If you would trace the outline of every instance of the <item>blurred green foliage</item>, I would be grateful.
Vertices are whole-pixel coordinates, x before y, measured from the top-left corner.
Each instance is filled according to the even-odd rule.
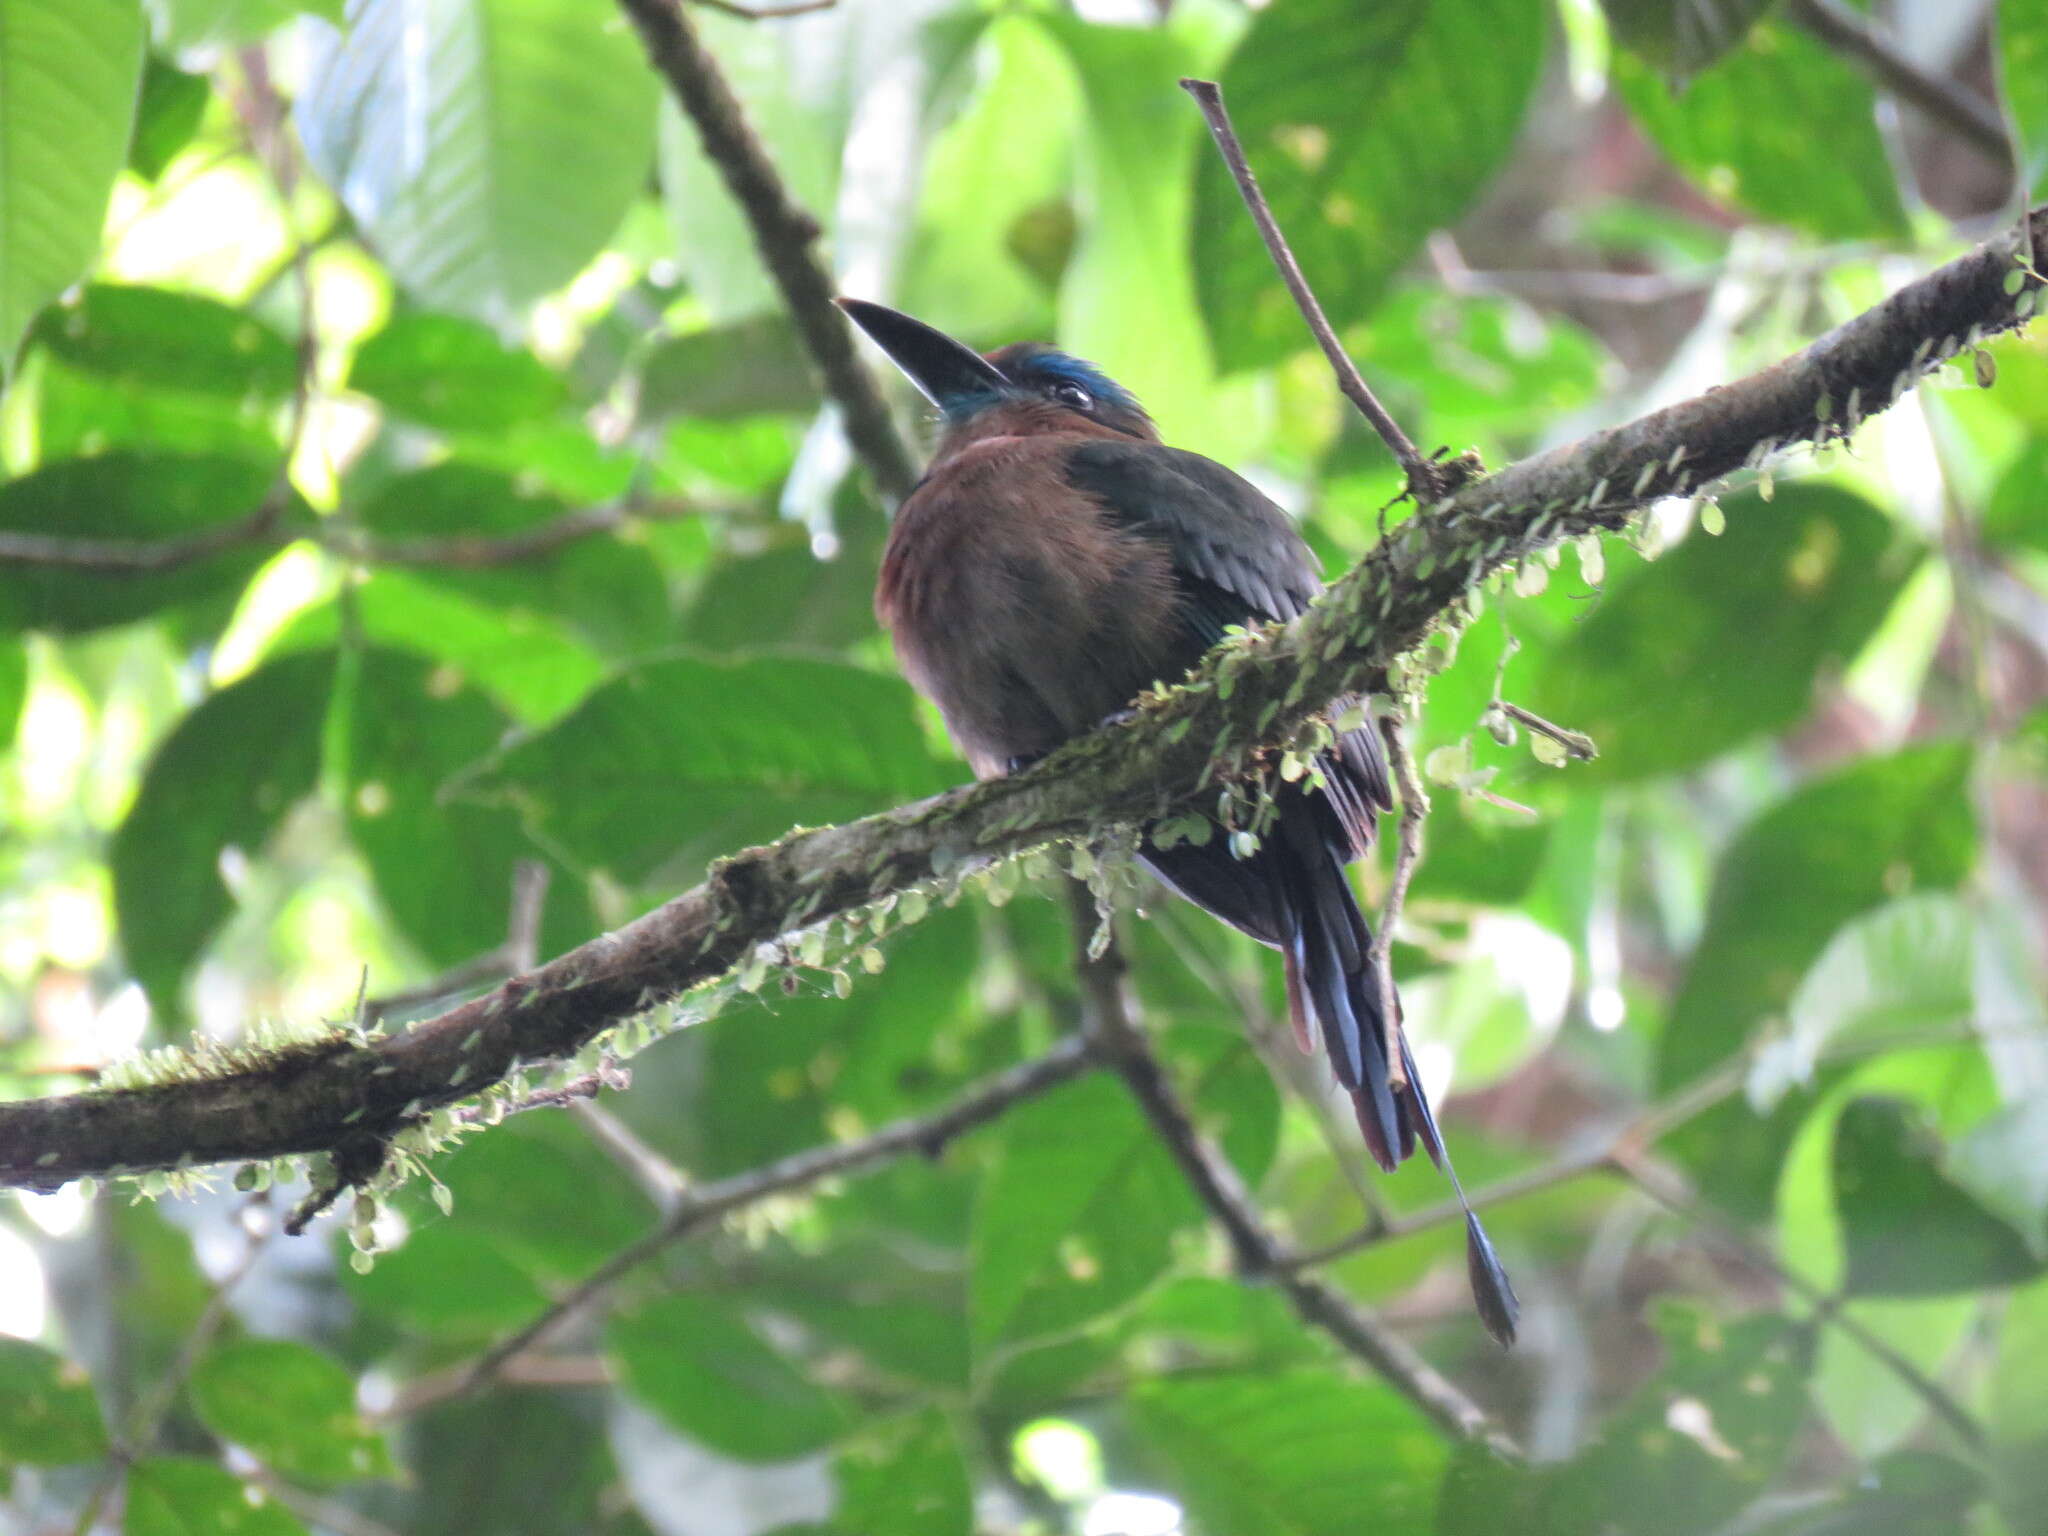
[[[1325,1268],[1537,1454],[1533,1471],[1456,1443],[1260,1285],[1241,1283],[1170,1157],[1112,1078],[1067,1081],[943,1150],[765,1201],[662,1251],[488,1389],[457,1391],[461,1366],[663,1221],[663,1168],[714,1181],[935,1108],[1073,1027],[1072,942],[1049,869],[1008,870],[839,965],[800,952],[703,998],[592,1117],[538,1112],[470,1133],[396,1195],[255,1251],[233,1215],[302,1187],[129,1205],[127,1186],[0,1203],[0,1360],[0,1527],[186,1532],[1202,1536],[1619,1532],[2020,1536],[2048,1529],[2048,1013],[2042,981],[2048,814],[2048,351],[2027,337],[1988,347],[1999,388],[1937,380],[1825,459],[1794,455],[1620,539],[1528,562],[1435,657],[1418,739],[1437,802],[1397,958],[1411,1034],[1472,1188],[1516,1181],[1488,1216],[1527,1302],[1524,1344],[1499,1357],[1465,1311],[1459,1236],[1426,1165],[1372,1180],[1286,1035],[1269,957],[1146,888],[1123,920],[1136,984],[1177,1084],[1276,1222],[1306,1246],[1354,1234],[1370,1204],[1392,1232]],[[608,0],[3,0],[0,15],[0,555],[0,681],[0,1097],[48,1094],[128,1049],[331,1019],[505,951],[521,866],[548,876],[533,941],[558,953],[695,883],[721,853],[935,792],[966,772],[889,663],[867,597],[884,527],[737,209]],[[1787,5],[1629,0],[1187,0],[1149,5],[847,0],[796,18],[690,10],[843,279],[978,343],[1053,337],[1133,385],[1173,440],[1237,464],[1284,501],[1334,571],[1407,512],[1390,459],[1336,395],[1175,77],[1215,75],[1306,270],[1365,370],[1416,440],[1502,462],[1759,368],[1958,248],[2011,190],[1934,121],[1897,113]],[[1997,81],[2037,188],[2048,138],[2040,0],[1903,0],[1886,14],[1966,91]],[[1596,760],[1554,767],[1497,701],[1594,736]],[[192,557],[118,571],[123,551],[184,542]],[[36,540],[93,541],[105,559],[36,559]]]

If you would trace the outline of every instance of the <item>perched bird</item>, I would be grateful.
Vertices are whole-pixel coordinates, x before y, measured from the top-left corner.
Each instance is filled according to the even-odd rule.
[[[875,605],[907,676],[939,709],[955,742],[982,778],[1013,772],[1117,714],[1154,681],[1181,677],[1230,627],[1298,616],[1321,588],[1316,560],[1285,513],[1243,478],[1202,455],[1166,446],[1137,399],[1090,364],[1041,344],[1017,343],[984,356],[922,322],[878,304],[841,299],[841,307],[943,414],[942,431],[927,472],[896,515],[880,568]],[[1176,893],[1282,954],[1291,1019],[1304,1049],[1319,1034],[1373,1156],[1389,1172],[1420,1143],[1458,1185],[1404,1040],[1395,1029],[1406,1085],[1395,1086],[1369,932],[1344,870],[1371,845],[1378,813],[1392,805],[1382,743],[1370,724],[1341,734],[1319,761],[1323,786],[1280,784],[1274,820],[1250,856],[1236,857],[1229,838],[1141,844],[1140,859]],[[1518,1302],[1483,1228],[1467,1206],[1468,1265],[1482,1321],[1502,1344],[1513,1341]]]

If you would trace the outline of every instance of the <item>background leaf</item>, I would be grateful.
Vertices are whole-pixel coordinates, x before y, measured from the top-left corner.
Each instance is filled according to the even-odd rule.
[[[1432,229],[1454,223],[1506,160],[1542,63],[1545,45],[1541,10],[1516,0],[1408,0],[1362,8],[1333,0],[1281,0],[1259,13],[1221,78],[1236,126],[1275,215],[1331,319],[1341,326],[1365,319]],[[1219,362],[1228,371],[1267,362],[1312,345],[1219,158],[1204,154],[1195,175],[1196,279]],[[1321,61],[1314,70],[1299,67],[1308,55]]]
[[[107,1453],[108,1440],[95,1396],[83,1369],[48,1350],[24,1340],[0,1337],[0,1461],[33,1465],[60,1465],[91,1460]]]
[[[0,183],[0,382],[10,375],[19,338],[39,309],[80,276],[92,257],[116,175],[125,161],[143,60],[143,20],[133,0],[11,0],[0,20],[0,74],[7,84],[0,96],[0,163],[8,168]]]
[[[214,1433],[241,1445],[284,1475],[323,1484],[390,1475],[396,1470],[386,1441],[356,1411],[354,1378],[333,1358],[289,1340],[247,1339],[215,1346],[194,1368],[189,1390],[198,1415]]]
[[[655,84],[632,36],[601,0],[365,0],[351,15],[345,36],[324,45],[295,117],[311,163],[356,216],[407,291],[428,306],[491,321],[505,320],[575,275],[613,233],[650,163]]]

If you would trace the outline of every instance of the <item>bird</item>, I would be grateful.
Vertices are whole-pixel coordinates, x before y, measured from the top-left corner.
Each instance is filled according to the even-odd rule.
[[[1155,680],[1180,678],[1232,629],[1300,616],[1322,588],[1318,562],[1288,514],[1236,472],[1201,454],[1166,445],[1138,399],[1094,365],[1040,342],[1013,343],[985,355],[924,322],[878,303],[841,297],[839,307],[939,411],[939,432],[927,469],[893,517],[877,575],[875,608],[907,680],[936,706],[957,746],[980,779],[1017,772],[1071,739],[1121,717]],[[1312,776],[1274,786],[1274,813],[1261,838],[1158,839],[1144,828],[1136,856],[1170,890],[1282,955],[1290,1020],[1305,1051],[1319,1037],[1377,1164],[1391,1172],[1420,1143],[1456,1189],[1466,1219],[1468,1271],[1481,1323],[1502,1346],[1513,1343],[1519,1307],[1512,1285],[1451,1164],[1402,1031],[1386,1027],[1370,932],[1345,871],[1371,847],[1379,813],[1393,808],[1384,746],[1371,720],[1335,734]],[[1391,1071],[1390,1039],[1404,1071]]]

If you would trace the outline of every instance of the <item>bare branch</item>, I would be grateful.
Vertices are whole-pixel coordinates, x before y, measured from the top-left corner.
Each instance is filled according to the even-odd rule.
[[[0,529],[0,563],[72,569],[115,576],[144,576],[177,569],[235,548],[282,548],[303,538],[339,557],[363,564],[407,567],[490,568],[538,558],[576,541],[643,521],[666,521],[698,514],[696,508],[673,500],[635,502],[575,511],[517,534],[386,541],[370,539],[317,522],[306,526],[284,526],[281,517],[289,501],[288,487],[281,479],[256,510],[243,517],[181,538],[161,540],[80,539]]]
[[[1283,281],[1337,377],[1340,388],[1381,437],[1405,473],[1411,495],[1420,503],[1434,501],[1449,488],[1442,468],[1426,459],[1376,398],[1337,337],[1279,227],[1242,150],[1216,82],[1183,78],[1179,83],[1196,102]]]
[[[1172,812],[1263,743],[1286,739],[1335,698],[1384,688],[1389,667],[1465,604],[1468,591],[1524,557],[1564,540],[1623,527],[1649,501],[1713,487],[1726,474],[1793,444],[1834,440],[1900,396],[1934,364],[2030,316],[2042,282],[2016,265],[2023,234],[2014,230],[1912,283],[1795,356],[1738,382],[1512,465],[1425,509],[1380,543],[1300,618],[1216,649],[1185,685],[1146,698],[1131,720],[1079,739],[1031,769],[841,825],[807,830],[716,863],[704,883],[640,918],[401,1035],[364,1043],[338,1035],[245,1071],[0,1105],[0,1183],[49,1186],[80,1176],[328,1150],[397,1130],[432,1108],[478,1092],[517,1066],[566,1058],[606,1028],[724,973],[781,936],[1029,848]],[[2048,240],[2048,209],[2027,233]]]
[[[1996,106],[1960,82],[1934,75],[1842,0],[1792,0],[1791,14],[1809,32],[1839,54],[1850,59],[1886,89],[1939,122],[2009,171],[2014,165],[2013,148]]]
[[[829,397],[841,407],[848,439],[886,500],[900,502],[916,484],[917,469],[872,376],[856,353],[850,324],[832,302],[834,283],[815,249],[820,227],[794,200],[746,118],[744,110],[678,0],[618,0],[640,33],[651,61],[697,130],[704,148],[751,225],[760,256],[779,290]]]
[[[1117,1072],[1194,1192],[1229,1237],[1240,1272],[1248,1278],[1271,1277],[1303,1320],[1327,1333],[1348,1353],[1363,1361],[1451,1437],[1482,1442],[1504,1457],[1520,1461],[1522,1450],[1474,1403],[1373,1314],[1321,1280],[1302,1273],[1283,1243],[1266,1225],[1236,1169],[1198,1128],[1141,1027],[1130,1016],[1123,986],[1123,964],[1113,944],[1097,958],[1088,953],[1096,909],[1085,886],[1070,886],[1084,1014],[1084,1035],[1100,1060]]]

